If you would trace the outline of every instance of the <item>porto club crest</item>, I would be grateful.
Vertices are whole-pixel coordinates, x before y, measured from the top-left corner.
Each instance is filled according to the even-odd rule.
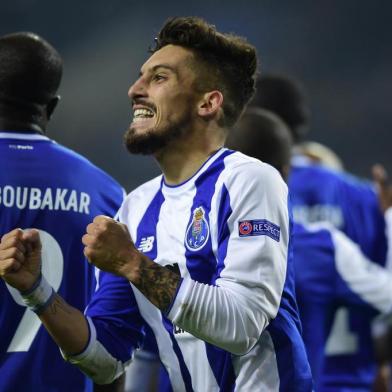
[[[192,251],[196,251],[203,248],[207,241],[209,237],[210,231],[208,223],[205,216],[205,210],[201,207],[197,207],[193,212],[193,217],[187,229],[185,239],[185,244],[188,250]]]

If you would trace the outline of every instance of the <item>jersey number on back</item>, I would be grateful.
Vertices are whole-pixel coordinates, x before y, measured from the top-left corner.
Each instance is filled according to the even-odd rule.
[[[331,331],[327,340],[326,345],[325,351],[327,355],[348,355],[357,353],[359,348],[358,343],[358,337],[355,333],[350,330],[349,319],[349,314],[348,309],[343,307],[338,309],[335,315]]]
[[[42,273],[56,292],[59,288],[63,277],[63,255],[60,247],[56,239],[47,232],[39,230],[40,237],[42,244]],[[23,352],[28,351],[41,325],[40,321],[36,314],[30,310],[26,309],[7,350],[7,352]],[[18,291],[7,284],[7,287],[15,301],[21,306],[25,306]]]

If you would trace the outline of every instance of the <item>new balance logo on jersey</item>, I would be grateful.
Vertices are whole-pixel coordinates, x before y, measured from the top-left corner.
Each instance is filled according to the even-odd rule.
[[[181,334],[186,332],[186,331],[179,327],[175,325],[173,325],[173,333],[176,334]]]
[[[153,236],[147,236],[149,237],[144,237],[142,238],[138,247],[138,250],[143,253],[145,253],[150,252],[153,248],[155,237]]]

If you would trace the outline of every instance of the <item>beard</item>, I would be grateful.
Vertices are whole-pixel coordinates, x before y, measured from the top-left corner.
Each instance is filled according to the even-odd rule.
[[[161,129],[151,128],[141,134],[137,134],[135,129],[131,126],[129,127],[124,136],[124,143],[128,151],[132,154],[138,154],[147,155],[154,154],[168,146],[174,141],[180,139],[186,132],[187,127],[190,123],[190,116],[183,116],[185,117],[175,124],[172,124]]]

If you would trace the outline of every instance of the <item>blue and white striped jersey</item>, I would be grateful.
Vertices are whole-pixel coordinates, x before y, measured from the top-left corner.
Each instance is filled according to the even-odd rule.
[[[50,283],[71,305],[84,309],[93,294],[95,287],[94,269],[84,260],[81,238],[87,225],[98,214],[113,216],[119,208],[123,199],[123,190],[112,178],[84,158],[72,151],[39,134],[26,132],[0,132],[0,236],[18,227],[39,229],[43,247],[43,272]],[[0,392],[20,392],[38,391],[83,392],[93,383],[76,369],[64,361],[60,354],[57,346],[41,325],[40,321],[36,315],[25,307],[18,292],[0,280]]]
[[[342,311],[342,307],[360,313],[388,312],[392,310],[392,276],[391,272],[368,260],[361,251],[358,246],[344,234],[330,225],[318,224],[305,227],[295,223],[294,228],[294,260],[297,297],[303,329],[303,335],[315,383],[315,391],[343,390],[337,385],[333,388],[325,372],[325,352],[334,351],[360,350],[361,340],[352,332],[347,312]],[[353,373],[350,386],[351,390],[362,390],[363,386],[361,379]],[[339,327],[343,333],[335,335],[330,333],[334,325],[334,319],[338,320]]]
[[[293,207],[294,221],[301,223],[310,223],[322,221],[327,221],[342,231],[351,239],[358,244],[366,256],[374,262],[384,265],[386,252],[385,222],[379,207],[377,196],[370,183],[359,180],[345,173],[340,173],[310,162],[307,158],[298,156],[293,159],[291,172],[289,180],[289,186]],[[344,316],[348,321],[351,333],[355,335],[360,344],[353,346],[342,345],[339,350],[333,349],[328,350],[327,362],[325,371],[332,389],[337,387],[350,389],[352,385],[360,385],[367,390],[371,390],[375,372],[375,364],[370,326],[375,313],[359,311],[342,306],[331,331],[333,335],[331,339],[339,339],[338,334],[346,334],[342,324],[338,317],[343,312]]]
[[[385,221],[380,209],[377,195],[374,188],[370,182],[360,180],[344,172],[339,172],[311,162],[308,158],[301,156],[293,157],[289,181],[289,186],[295,222],[306,224],[324,221],[328,222],[343,232],[360,246],[365,255],[379,264],[384,264],[387,248],[385,232]]]
[[[161,265],[170,266],[177,265],[183,279],[169,311],[164,315],[134,287],[121,278],[102,272],[99,278],[99,287],[86,312],[90,323],[90,342],[84,352],[69,359],[99,381],[109,381],[123,370],[134,349],[140,345],[144,324],[148,323],[156,340],[160,357],[168,376],[168,388],[177,391],[225,391],[229,390],[312,391],[312,383],[310,370],[300,331],[300,325],[294,291],[294,284],[287,188],[277,171],[268,165],[237,152],[222,148],[212,156],[191,179],[177,186],[168,186],[161,176],[143,185],[128,196],[120,211],[120,220],[126,223],[138,249]]]

